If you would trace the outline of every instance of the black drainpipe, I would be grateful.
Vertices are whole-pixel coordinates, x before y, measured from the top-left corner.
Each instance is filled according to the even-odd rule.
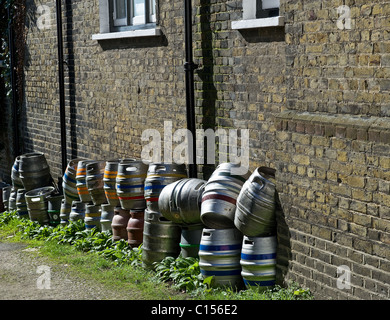
[[[64,173],[66,169],[67,163],[66,133],[65,110],[65,101],[64,78],[64,69],[63,46],[62,23],[62,19],[61,0],[56,0],[56,6],[57,28],[58,54],[59,83],[60,105],[60,115],[61,137],[61,141],[62,163],[62,173]]]
[[[194,83],[194,70],[198,68],[198,65],[194,64],[193,60],[192,43],[192,5],[191,0],[185,0],[185,46],[186,60],[184,64],[185,73],[186,91],[186,103],[187,129],[191,132],[193,141],[192,150],[187,150],[190,152],[192,151],[192,163],[190,160],[189,169],[189,178],[197,178],[196,153],[196,136],[195,113]]]
[[[13,13],[11,10],[11,6],[9,6],[7,11],[9,22],[8,26],[9,34],[8,33],[9,39],[10,61],[10,67],[11,71],[10,74],[11,78],[12,94],[12,102],[13,124],[13,132],[14,156],[15,158],[20,155],[19,133],[18,116],[18,94],[17,85],[16,62],[16,54],[14,42],[15,40],[14,36],[13,21]]]

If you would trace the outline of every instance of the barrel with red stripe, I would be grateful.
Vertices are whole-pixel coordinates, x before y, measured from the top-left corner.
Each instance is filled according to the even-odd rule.
[[[241,274],[245,284],[248,288],[251,286],[260,287],[265,289],[275,285],[276,275],[276,253],[277,243],[276,236],[262,237],[252,237],[244,236],[243,240],[240,263],[242,268]]]
[[[169,184],[184,178],[187,178],[187,173],[185,164],[164,163],[163,162],[159,163],[151,163],[148,168],[147,175],[145,182],[144,193],[146,204],[148,210],[154,212],[159,212],[159,208],[158,204],[159,196],[163,188]]]
[[[81,202],[87,203],[92,201],[92,199],[87,187],[86,180],[87,171],[86,166],[89,162],[90,163],[94,162],[94,160],[82,160],[78,162],[76,174],[76,185],[79,197]]]
[[[116,160],[108,160],[105,167],[103,179],[104,185],[104,190],[107,201],[110,206],[115,207],[120,205],[119,199],[116,190],[116,179],[118,171],[118,168],[120,160]]]
[[[141,209],[146,207],[144,194],[144,186],[146,175],[147,175],[148,165],[143,162],[144,161],[133,159],[124,159],[119,163],[118,167],[118,171],[116,179],[116,190],[120,204],[121,208],[125,210],[137,209]]]
[[[84,160],[80,158],[76,158],[69,161],[66,169],[63,176],[62,185],[64,196],[64,198],[67,204],[71,205],[73,201],[78,201],[80,200],[78,192],[76,185],[77,184],[76,177],[78,162],[82,160]]]
[[[211,229],[205,228],[203,231],[200,242],[199,253],[199,265],[202,276],[205,278],[213,276],[215,281],[211,284],[215,287],[226,286],[240,289],[243,285],[241,274],[240,258],[243,235],[237,228],[217,229]]]
[[[237,198],[243,185],[250,175],[250,171],[244,175],[233,174],[232,169],[239,166],[232,163],[223,163],[218,166],[209,179],[206,184],[203,192],[201,208],[201,220],[207,227],[219,229],[234,227],[234,216],[236,209],[236,204]]]

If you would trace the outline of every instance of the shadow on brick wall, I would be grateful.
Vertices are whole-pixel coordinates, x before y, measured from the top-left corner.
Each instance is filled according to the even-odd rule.
[[[276,283],[281,286],[285,286],[285,278],[287,274],[290,262],[292,258],[291,249],[291,242],[290,240],[291,236],[284,212],[283,211],[278,193],[277,194],[276,218],[277,226],[277,237],[278,243],[277,247],[276,268]]]
[[[285,32],[284,27],[268,27],[270,28],[266,28],[246,29],[240,30],[240,32],[244,39],[249,43],[272,42],[284,42],[285,40]]]

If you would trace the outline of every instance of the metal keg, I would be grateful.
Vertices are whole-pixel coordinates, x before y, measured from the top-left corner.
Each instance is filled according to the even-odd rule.
[[[2,194],[3,206],[5,211],[8,211],[9,198],[11,193],[11,186],[7,185],[2,188]]]
[[[61,211],[62,200],[64,200],[64,196],[62,195],[51,195],[47,198],[48,202],[48,212],[50,223],[50,225],[55,226],[59,225],[61,221],[60,215]]]
[[[88,203],[92,201],[92,199],[87,187],[86,180],[87,171],[86,167],[88,163],[91,163],[95,161],[93,160],[82,160],[78,162],[76,174],[76,186],[80,200],[81,201],[85,203]]]
[[[117,176],[119,163],[121,160],[117,159],[119,160],[108,160],[105,167],[104,172],[103,178],[104,186],[104,190],[107,201],[110,206],[115,207],[120,205],[120,204],[116,189],[116,178]]]
[[[86,165],[86,184],[93,203],[96,205],[100,205],[107,202],[106,196],[104,191],[104,187],[103,178],[106,162],[104,161],[94,161],[96,162],[91,162]]]
[[[250,171],[244,175],[238,175],[232,174],[232,169],[240,166],[232,163],[223,163],[218,166],[205,185],[202,198],[201,211],[201,220],[208,228],[229,228],[234,227],[234,217],[236,209],[236,201],[242,187],[245,182],[250,176]]]
[[[204,226],[203,224],[194,224],[192,225],[182,226],[181,231],[181,238],[180,242],[181,254],[183,258],[189,257],[193,257],[198,258],[199,254],[199,250],[201,238],[203,232]]]
[[[206,181],[204,180],[193,178],[185,178],[170,184],[163,188],[159,196],[158,204],[159,212],[161,212],[165,218],[179,224],[197,224],[201,223],[200,214],[201,201],[204,188]]]
[[[0,182],[0,213],[4,212],[7,209],[4,207],[3,194],[3,189],[9,186],[7,185],[9,184],[3,183],[5,182]]]
[[[111,204],[102,204],[101,207],[101,221],[100,219],[101,227],[101,231],[112,231],[111,225],[114,214],[114,208],[116,207],[109,205]]]
[[[200,244],[199,257],[199,265],[201,273],[205,279],[210,276],[214,276],[214,286],[227,286],[239,288],[242,286],[242,282],[240,260],[241,249],[243,236],[241,232],[235,228],[221,229],[209,229],[205,228],[203,231]]]
[[[79,201],[80,199],[76,185],[77,184],[76,177],[77,170],[78,166],[78,162],[82,160],[81,158],[77,158],[69,161],[66,169],[63,176],[62,186],[64,195],[64,198],[67,203],[71,205],[73,201]]]
[[[276,205],[275,196],[275,183],[274,185],[275,169],[262,167],[255,170],[248,180],[244,184],[237,199],[234,223],[237,228],[245,235],[250,236],[262,236],[274,234],[276,226],[275,209]]]
[[[16,200],[17,213],[19,217],[28,217],[28,212],[27,205],[25,197],[26,191],[25,189],[18,189],[17,193]]]
[[[11,187],[11,190],[10,195],[8,201],[8,211],[13,211],[17,210],[16,201],[17,194],[17,190],[13,187]]]
[[[163,188],[171,183],[187,177],[187,173],[185,164],[164,163],[163,162],[159,163],[150,163],[147,172],[147,176],[145,182],[145,189],[144,193],[146,201],[147,209],[150,211],[159,212],[158,203],[159,196]]]
[[[101,215],[101,207],[100,205],[90,204],[86,204],[85,219],[84,217],[85,226],[86,230],[91,230],[95,228],[100,231],[101,229],[100,223]]]
[[[255,286],[266,288],[275,285],[276,275],[276,255],[277,241],[276,236],[264,237],[252,237],[244,236],[243,240],[240,265],[241,263],[242,270],[241,274],[245,283],[246,287]]]
[[[85,203],[81,201],[74,201],[72,202],[71,211],[69,215],[69,221],[74,222],[80,220],[84,220],[85,218],[86,203]]]
[[[60,223],[61,225],[65,225],[68,224],[69,220],[69,217],[71,210],[72,205],[65,201],[67,200],[63,199],[62,198],[60,213]]]
[[[112,237],[113,241],[117,241],[122,239],[126,240],[128,239],[127,226],[128,222],[130,218],[130,210],[125,210],[118,206],[119,207],[115,207],[114,212],[114,216],[112,220],[111,226],[113,235]]]
[[[24,188],[27,192],[39,188],[53,185],[53,180],[50,173],[50,169],[44,154],[42,153],[35,152],[31,153],[24,154],[20,156],[19,169],[19,176]]]
[[[181,227],[163,217],[161,213],[150,211],[146,209],[145,212],[144,222],[143,241],[142,263],[145,268],[149,269],[153,269],[153,263],[162,261],[167,256],[177,257],[180,253],[180,249]]]
[[[117,193],[122,209],[126,210],[137,209],[141,209],[145,208],[144,185],[148,167],[143,161],[134,159],[124,159],[119,163],[118,167],[118,171],[116,179],[116,187]]]
[[[128,240],[128,244],[133,248],[139,247],[142,243],[143,241],[144,219],[144,209],[134,209],[130,210],[130,218],[127,225]]]
[[[20,159],[21,156],[17,156],[15,159],[11,172],[11,178],[13,187],[17,190],[22,189],[24,189],[24,187],[19,173]]]
[[[55,188],[51,186],[39,188],[26,192],[25,197],[27,205],[29,216],[31,221],[36,221],[41,225],[45,224],[49,224],[50,221],[48,213],[48,202],[47,198],[55,191]]]

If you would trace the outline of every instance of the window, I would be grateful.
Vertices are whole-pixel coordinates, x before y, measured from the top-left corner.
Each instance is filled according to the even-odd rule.
[[[245,29],[256,28],[269,27],[284,26],[284,17],[279,15],[280,0],[242,0],[243,6],[243,19],[238,21],[232,21],[232,29]]]
[[[100,32],[91,36],[93,40],[104,40],[136,37],[161,36],[161,31],[156,22],[156,0],[99,0]]]
[[[112,23],[112,31],[118,31],[129,30],[133,29],[138,26],[147,26],[148,24],[152,24],[156,22],[155,8],[156,4],[155,0],[111,0]]]

